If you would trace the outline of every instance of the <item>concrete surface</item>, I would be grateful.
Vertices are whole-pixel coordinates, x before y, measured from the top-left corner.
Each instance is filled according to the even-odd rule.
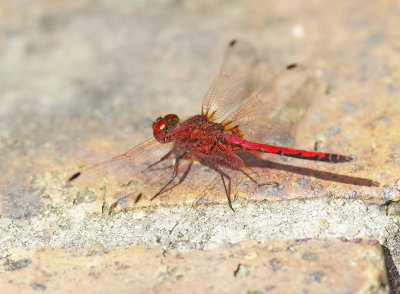
[[[380,245],[375,241],[358,239],[352,242],[340,238],[332,240],[295,240],[291,241],[275,240],[261,245],[254,242],[243,242],[227,248],[222,248],[209,251],[168,254],[159,247],[133,247],[93,256],[81,256],[72,251],[48,248],[38,248],[36,252],[24,251],[25,258],[17,261],[11,260],[23,252],[14,252],[8,256],[6,267],[8,273],[0,276],[0,283],[4,292],[34,293],[41,291],[64,293],[78,292],[83,293],[108,293],[123,292],[146,293],[235,293],[239,292],[254,293],[297,293],[301,292],[324,293],[388,293],[387,279]]]

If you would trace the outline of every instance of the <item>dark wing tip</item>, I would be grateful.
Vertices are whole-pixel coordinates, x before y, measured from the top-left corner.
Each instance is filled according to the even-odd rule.
[[[143,195],[142,193],[139,193],[136,198],[135,200],[135,204],[137,204],[139,202]]]
[[[287,65],[286,68],[287,69],[289,70],[294,68],[298,66],[296,63],[294,63]]]
[[[236,46],[234,45],[238,42],[236,41],[238,40],[234,39],[230,41],[229,46],[231,47]]]
[[[81,172],[77,172],[71,176],[68,180],[68,182],[70,182],[77,178],[81,175]]]

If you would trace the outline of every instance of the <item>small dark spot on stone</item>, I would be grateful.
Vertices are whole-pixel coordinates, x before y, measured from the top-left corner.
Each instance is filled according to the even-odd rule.
[[[268,292],[276,288],[276,286],[272,285],[267,285],[269,286],[265,286],[264,289],[267,293]]]
[[[279,186],[274,186],[280,191],[285,189],[285,185],[281,184],[277,185]]]
[[[303,187],[308,185],[311,179],[309,178],[301,177],[303,178],[299,178],[297,182],[300,187]]]
[[[117,270],[125,270],[129,268],[130,268],[130,266],[125,264],[118,261],[117,261],[113,264],[115,264]]]
[[[287,65],[286,69],[287,68],[289,70],[294,68],[297,67],[297,64],[294,63],[292,64]]]
[[[310,238],[306,238],[302,239],[298,239],[294,240],[294,244],[293,242],[294,245],[299,245],[305,243],[306,243],[311,240],[313,239]]]
[[[289,246],[285,249],[291,253],[297,252],[296,248],[294,247],[296,246],[291,245]]]
[[[319,152],[321,147],[322,141],[320,140],[316,140],[318,141],[315,141],[313,150],[316,152]]]
[[[381,116],[377,119],[380,121],[384,123],[390,123],[391,121],[392,120],[388,117],[384,116]]]
[[[31,285],[34,290],[40,291],[44,291],[46,290],[46,286],[42,284],[38,283],[34,283]]]
[[[303,259],[309,261],[314,261],[318,259],[318,256],[315,254],[311,252],[305,252],[302,256]]]
[[[89,276],[92,277],[96,278],[97,280],[100,276],[100,274],[92,271],[90,273],[89,271]]]
[[[233,273],[234,277],[236,277],[240,269],[241,265],[242,264],[238,264],[237,268],[236,269]]]
[[[357,199],[357,193],[358,192],[354,191],[350,193],[345,193],[344,198],[347,199]]]
[[[79,192],[78,191],[76,199],[72,202],[76,205],[83,203],[93,203],[97,198],[96,194],[92,191],[87,190]]]
[[[261,294],[264,292],[260,290],[249,290],[245,293],[250,294]]]
[[[272,190],[272,192],[276,193],[281,191],[285,189],[285,185],[281,184],[277,184],[279,185],[273,185],[272,187],[272,184],[268,190]]]
[[[275,258],[271,260],[270,263],[270,268],[275,272],[282,268],[282,263],[276,258]]]
[[[6,258],[5,267],[6,271],[13,271],[21,269],[27,267],[32,261],[29,259],[23,259],[16,261],[11,260],[7,259]]]
[[[251,270],[251,266],[244,264],[238,264],[237,268],[236,269],[233,274],[235,278],[240,278],[244,279],[245,278],[250,274]]]
[[[139,184],[137,180],[131,179],[133,180],[128,181],[130,182],[124,183],[120,186],[122,187],[120,188],[125,188],[133,186],[137,186]]]
[[[317,192],[321,191],[322,187],[321,185],[313,185],[312,187],[311,185],[311,190],[315,193],[319,193]]]
[[[325,90],[325,94],[328,95],[330,95],[336,88],[336,86],[330,83],[329,83],[326,88]]]
[[[371,49],[376,47],[382,43],[386,38],[384,32],[378,31],[372,33],[365,39],[364,43],[367,47],[371,48]]]
[[[345,243],[349,243],[350,241],[344,237],[340,237],[339,239],[343,242]]]
[[[321,282],[322,279],[324,275],[324,272],[322,271],[316,271],[311,273],[310,272],[309,278],[311,282],[319,282],[317,283]]]
[[[235,39],[231,40],[231,42],[229,44],[230,47],[232,47],[238,42],[236,41],[238,40]]]

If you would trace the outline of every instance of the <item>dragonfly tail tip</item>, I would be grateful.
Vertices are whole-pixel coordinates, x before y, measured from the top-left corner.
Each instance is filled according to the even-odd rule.
[[[358,158],[354,155],[349,155],[351,156],[345,156],[345,161],[348,162],[356,160]]]

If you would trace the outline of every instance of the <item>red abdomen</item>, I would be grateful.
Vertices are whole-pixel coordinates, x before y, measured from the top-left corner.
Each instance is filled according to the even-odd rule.
[[[245,151],[249,150],[268,153],[277,154],[283,156],[292,157],[302,159],[335,163],[347,162],[352,160],[352,157],[338,154],[330,153],[315,152],[288,148],[270,145],[256,143],[241,139],[235,136],[231,135],[224,135],[223,137],[224,141],[228,144],[230,149],[233,151]]]

